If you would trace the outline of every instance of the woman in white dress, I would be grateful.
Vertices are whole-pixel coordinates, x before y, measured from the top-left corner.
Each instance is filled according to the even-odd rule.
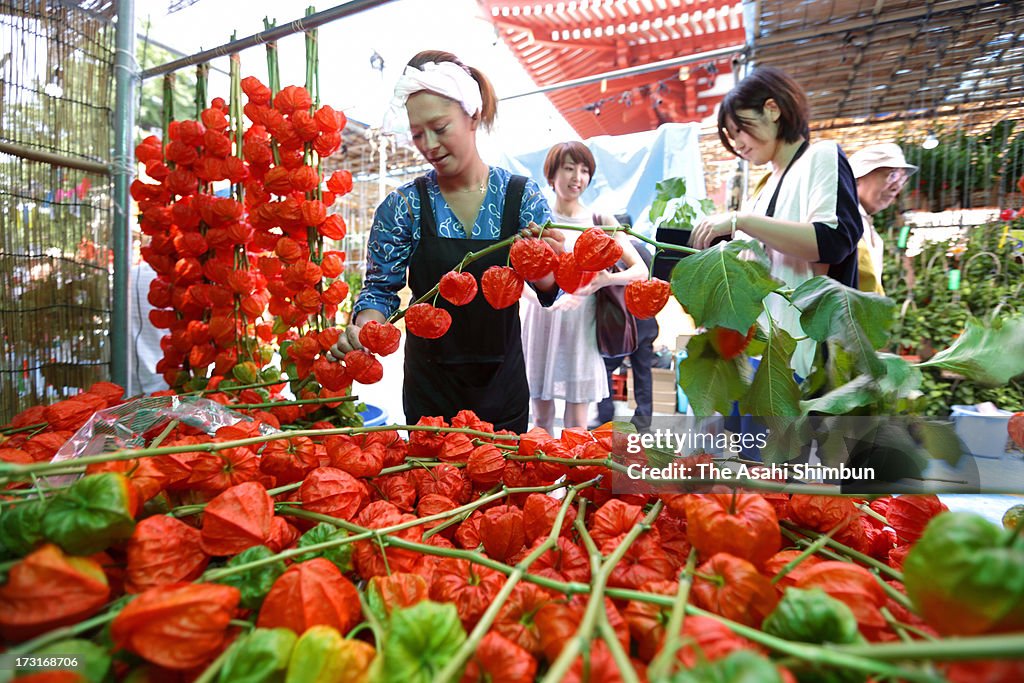
[[[599,271],[590,282],[570,294],[563,291],[549,308],[544,308],[531,300],[526,304],[523,325],[523,343],[535,425],[552,433],[555,419],[555,399],[565,400],[563,428],[586,428],[590,403],[599,401],[609,395],[607,372],[597,345],[595,291],[610,285],[622,285],[648,276],[647,268],[625,233],[618,233],[616,238],[623,248],[622,260],[628,268],[620,272]],[[544,167],[545,176],[556,194],[552,218],[554,223],[587,227],[595,224],[618,225],[614,218],[595,215],[579,201],[594,175],[596,165],[592,153],[580,142],[558,143],[549,150]],[[580,232],[566,229],[564,250],[571,251]]]

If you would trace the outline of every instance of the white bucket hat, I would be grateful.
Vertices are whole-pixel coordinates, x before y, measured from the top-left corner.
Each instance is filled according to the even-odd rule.
[[[917,171],[918,167],[907,162],[900,147],[894,143],[888,142],[871,145],[863,148],[849,157],[850,162],[855,178],[861,178],[877,168],[907,169],[909,176]]]

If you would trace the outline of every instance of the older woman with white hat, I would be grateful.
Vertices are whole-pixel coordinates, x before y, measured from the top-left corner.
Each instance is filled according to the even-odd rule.
[[[909,177],[918,170],[917,166],[907,163],[901,148],[895,143],[888,142],[871,145],[860,150],[850,157],[850,163],[857,182],[857,191],[864,228],[863,236],[858,246],[859,290],[885,295],[881,281],[883,268],[884,243],[875,228],[871,217],[887,208],[893,203]]]

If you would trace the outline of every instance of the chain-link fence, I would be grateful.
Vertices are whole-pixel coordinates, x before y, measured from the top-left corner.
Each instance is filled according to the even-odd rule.
[[[114,25],[110,22],[111,3],[96,4],[29,0],[0,0],[0,424],[8,421],[19,409],[49,400],[109,376],[109,359],[107,339],[111,308],[111,181],[104,168],[110,161],[113,99]]]

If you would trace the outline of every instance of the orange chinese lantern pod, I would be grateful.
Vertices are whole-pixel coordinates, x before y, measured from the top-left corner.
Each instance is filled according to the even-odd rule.
[[[444,335],[451,326],[451,315],[443,309],[435,307],[427,303],[421,303],[410,306],[406,311],[404,317],[407,331],[411,334],[428,339],[435,339]]]
[[[307,476],[299,490],[299,495],[305,509],[343,519],[352,520],[367,503],[369,499],[369,493],[364,483],[341,469],[330,467],[321,467],[314,470]]]
[[[303,222],[307,225],[313,227],[317,227],[323,223],[327,217],[326,208],[322,202],[317,200],[309,200],[302,203],[301,211]]]
[[[577,265],[575,257],[572,252],[564,252],[558,255],[558,262],[555,271],[555,276],[556,282],[561,289],[568,293],[573,293],[582,286],[589,283],[593,277],[593,273],[582,271]]]
[[[340,148],[342,141],[342,137],[340,131],[321,133],[313,143],[314,149],[321,158],[325,158],[330,156]]]
[[[206,155],[220,159],[225,159],[232,151],[232,140],[221,132],[208,129],[204,135],[204,151]]]
[[[382,549],[375,541],[359,541],[354,544],[353,557],[356,569],[360,576],[367,580],[375,576],[381,576],[396,572],[412,572],[419,555],[417,552],[394,547]],[[368,504],[355,518],[354,523],[365,528],[378,529],[388,527],[416,520],[414,515],[401,513],[395,505],[386,501],[375,501]],[[392,536],[413,542],[421,542],[423,530],[421,526],[412,526],[396,532]]]
[[[523,277],[510,267],[502,266],[490,266],[481,277],[481,289],[486,300],[494,309],[501,309],[509,307],[517,303],[522,294],[524,283]]]
[[[194,146],[191,146],[179,141],[171,141],[166,146],[164,152],[167,161],[171,162],[178,166],[190,166],[198,160],[199,154]]]
[[[227,175],[223,160],[206,156],[202,156],[193,166],[192,169],[197,178],[204,183],[209,183],[221,180],[226,179]]]
[[[319,132],[318,124],[308,112],[304,110],[296,110],[290,117],[290,121],[296,134],[301,141],[305,143],[311,142],[315,139]]]
[[[330,133],[339,131],[343,129],[347,122],[347,118],[344,113],[337,111],[328,105],[324,105],[316,111],[314,118],[321,132],[326,133]]]
[[[383,356],[396,352],[400,344],[401,331],[391,323],[382,323],[375,321],[370,321],[360,329],[359,341],[368,351]]]
[[[358,591],[351,581],[344,577],[336,565],[324,558],[319,557],[314,559],[294,565],[277,579],[263,603],[257,621],[258,628],[287,628],[300,635],[313,626],[330,626],[345,634],[360,622],[362,616]]]
[[[31,553],[11,567],[7,581],[0,589],[0,634],[5,640],[19,642],[61,626],[72,624],[96,614],[108,600],[110,591],[107,579],[100,565],[93,559],[67,556],[56,545],[46,544]]]
[[[781,536],[774,508],[759,494],[695,494],[687,497],[685,507],[689,541],[695,546],[703,559],[719,553],[728,553],[760,566],[781,548]]]
[[[274,98],[274,108],[282,114],[288,115],[297,110],[308,110],[312,105],[312,99],[305,87],[291,85],[281,89]]]
[[[203,513],[201,548],[208,554],[214,556],[234,555],[256,545],[264,544],[271,534],[271,521],[273,517],[273,501],[263,486],[255,482],[245,482],[229,488],[208,503]]]
[[[306,165],[301,165],[290,172],[290,178],[291,186],[295,192],[311,192],[319,186],[320,182],[320,177],[316,169]]]
[[[347,194],[353,190],[353,178],[352,173],[348,170],[343,169],[333,172],[327,182],[327,188],[332,192],[340,196]]]
[[[532,238],[530,239],[517,239],[510,248],[510,262],[516,272],[529,282],[534,282],[551,274],[559,262],[553,250],[544,240]]]
[[[761,574],[754,565],[747,561],[726,553],[718,553],[698,567],[700,574],[694,581],[691,594],[696,605],[711,612],[754,628],[759,628],[765,617],[773,611],[779,598],[768,577]]]
[[[322,223],[318,225],[318,232],[325,238],[336,240],[340,240],[344,238],[347,232],[347,226],[343,218],[340,214],[330,214]]]
[[[286,195],[292,191],[291,172],[286,168],[279,166],[269,170],[265,175],[263,179],[263,184],[266,191],[278,195]]]
[[[185,671],[209,664],[222,649],[227,639],[229,623],[234,615],[240,599],[239,589],[230,586],[211,584],[177,584],[150,589],[142,593],[126,606],[111,624],[110,632],[115,645],[140,656],[150,662],[171,670]]]
[[[127,544],[126,589],[128,593],[139,593],[154,587],[192,581],[200,576],[209,562],[209,556],[201,549],[201,531],[172,517],[164,515],[154,515],[139,522]]]
[[[478,291],[478,285],[472,273],[451,271],[441,277],[439,285],[439,293],[445,299],[456,306],[466,305],[474,299]]]
[[[671,293],[671,288],[668,282],[656,278],[648,280],[640,280],[631,282],[626,285],[624,292],[625,303],[628,310],[638,319],[647,319],[655,317],[665,306]]]
[[[344,360],[347,373],[354,381],[364,385],[376,383],[382,379],[383,371],[381,363],[371,354],[361,350],[353,350],[346,354]]]
[[[256,77],[251,76],[241,79],[241,87],[251,104],[264,105],[270,103],[272,94],[270,88],[265,85]]]
[[[321,282],[322,276],[322,271],[318,265],[308,261],[300,261],[286,268],[282,277],[282,282],[296,293],[306,287],[315,287]]]
[[[198,179],[193,173],[186,169],[179,167],[172,171],[163,182],[163,186],[169,194],[182,196],[195,194],[198,189]]]
[[[573,248],[573,252],[577,266],[582,270],[594,272],[611,267],[621,258],[623,249],[619,243],[601,229],[594,227],[586,230],[579,236]]]
[[[340,251],[326,251],[320,265],[324,276],[330,278],[335,278],[340,276],[344,270],[345,264],[345,253]]]

